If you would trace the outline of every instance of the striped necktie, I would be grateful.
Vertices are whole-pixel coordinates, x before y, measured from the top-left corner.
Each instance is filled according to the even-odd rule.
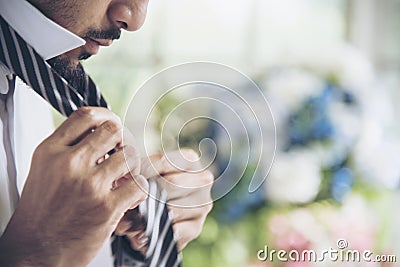
[[[0,61],[14,74],[20,78],[31,88],[63,115],[67,117],[77,109],[84,106],[97,106],[109,108],[107,103],[94,83],[89,76],[85,74],[85,85],[80,88],[74,88],[62,77],[28,44],[19,35],[0,15],[0,42],[1,47],[0,56]],[[113,236],[112,247],[115,266],[139,266],[162,267],[172,267],[181,266],[181,255],[177,249],[176,242],[174,238],[172,224],[165,202],[167,198],[165,193],[154,180],[150,180],[150,197],[138,207],[146,223],[146,233],[149,240],[147,254],[144,256],[132,249],[125,237]]]

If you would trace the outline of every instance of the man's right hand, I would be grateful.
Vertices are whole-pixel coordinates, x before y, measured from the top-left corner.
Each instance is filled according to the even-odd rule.
[[[108,110],[100,108],[81,108],[70,116],[59,128],[36,149],[33,157],[30,171],[18,206],[4,234],[0,240],[0,266],[86,266],[95,256],[112,233],[127,210],[134,208],[146,198],[147,181],[140,174],[140,157],[133,147],[122,143],[122,125],[118,118]],[[120,148],[105,161],[105,155],[114,148]],[[125,177],[123,182],[117,188],[113,187],[116,180]]]

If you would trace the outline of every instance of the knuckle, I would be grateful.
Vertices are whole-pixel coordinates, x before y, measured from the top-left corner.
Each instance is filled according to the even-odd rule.
[[[167,154],[162,154],[160,158],[160,161],[162,168],[167,169],[169,168],[171,164],[170,163],[170,159],[169,159]]]
[[[129,159],[133,159],[138,162],[141,162],[140,156],[138,151],[135,147],[131,146],[126,146],[122,149],[124,149],[125,156]]]
[[[208,209],[207,214],[211,212],[214,206],[214,200],[211,193],[211,187],[208,191],[208,193],[206,197],[205,203],[207,203],[207,205],[206,205]]]
[[[212,184],[214,181],[214,176],[212,172],[208,170],[205,170],[203,173],[203,180],[205,184],[205,185]]]
[[[184,240],[186,241],[182,240],[183,241],[178,240],[178,246],[180,251],[181,251],[188,245],[189,241],[190,240]]]
[[[163,178],[167,180],[169,184],[177,186],[183,186],[185,181],[181,179],[180,178],[178,175],[170,175],[172,176],[166,177]]]
[[[191,230],[190,237],[190,241],[196,239],[201,233],[201,232],[203,225],[203,221],[200,220],[198,221],[194,224],[194,228],[192,232]]]
[[[190,161],[193,161],[194,162],[199,160],[200,158],[197,152],[196,152],[192,149],[186,149],[182,150],[182,153],[185,158]]]
[[[204,218],[205,221],[205,218],[211,211],[213,207],[213,202],[210,202],[210,203],[204,206],[203,207],[203,212],[204,212],[203,214],[205,215]]]
[[[122,124],[120,118],[116,115],[106,108],[102,107],[91,107],[85,106],[87,107],[81,107],[75,111],[71,114],[70,118],[82,118],[91,120],[95,120],[101,118],[107,118],[117,123],[118,124]]]
[[[122,125],[121,124],[117,122],[112,120],[109,120],[105,122],[101,125],[101,128],[113,135],[121,133],[122,129]]]
[[[42,158],[48,151],[47,143],[45,141],[41,143],[36,147],[36,149],[34,150],[33,157],[36,158]]]
[[[111,113],[112,115],[113,120],[119,125],[121,126],[121,129],[123,124],[121,118],[115,114],[113,113]]]
[[[171,184],[176,184],[176,182],[180,179],[177,179],[176,174],[172,174],[170,175],[165,176],[161,175],[160,176],[161,180],[157,182],[162,182],[166,183],[164,182]]]
[[[91,118],[95,117],[97,113],[95,108],[91,107],[82,107],[80,108],[74,112],[73,113],[71,116],[74,116],[82,118],[88,117]]]

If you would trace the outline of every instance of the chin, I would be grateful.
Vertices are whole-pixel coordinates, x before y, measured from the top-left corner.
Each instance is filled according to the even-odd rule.
[[[78,60],[79,58],[79,61],[84,60],[85,60],[89,59],[92,55],[89,53],[83,53],[79,56]]]

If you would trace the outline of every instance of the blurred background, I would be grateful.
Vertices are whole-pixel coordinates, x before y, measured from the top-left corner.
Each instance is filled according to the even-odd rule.
[[[133,93],[151,76],[169,66],[190,61],[213,61],[234,67],[253,79],[266,96],[275,119],[277,135],[277,148],[275,160],[266,182],[254,193],[247,193],[249,178],[244,174],[239,184],[225,197],[217,201],[200,237],[184,250],[184,266],[191,267],[215,266],[385,266],[400,266],[400,126],[398,120],[400,113],[400,37],[400,0],[204,0],[200,1],[150,0],[147,21],[141,30],[132,34],[124,34],[122,39],[85,63],[85,67],[101,88],[116,113],[123,117]],[[323,250],[336,247],[339,238],[347,239],[350,249],[371,250],[376,254],[397,254],[397,263],[352,263],[264,262],[257,260],[257,251],[265,248],[303,251],[307,249]],[[218,137],[218,129],[203,123],[197,133],[212,133]],[[159,108],[159,125],[154,124],[154,132],[158,131],[168,108]],[[180,102],[178,97],[163,104],[173,106]],[[223,153],[216,159],[222,163],[226,159]],[[197,147],[186,138],[185,145]],[[154,150],[159,149],[156,136]],[[218,108],[213,111],[218,118]]]

